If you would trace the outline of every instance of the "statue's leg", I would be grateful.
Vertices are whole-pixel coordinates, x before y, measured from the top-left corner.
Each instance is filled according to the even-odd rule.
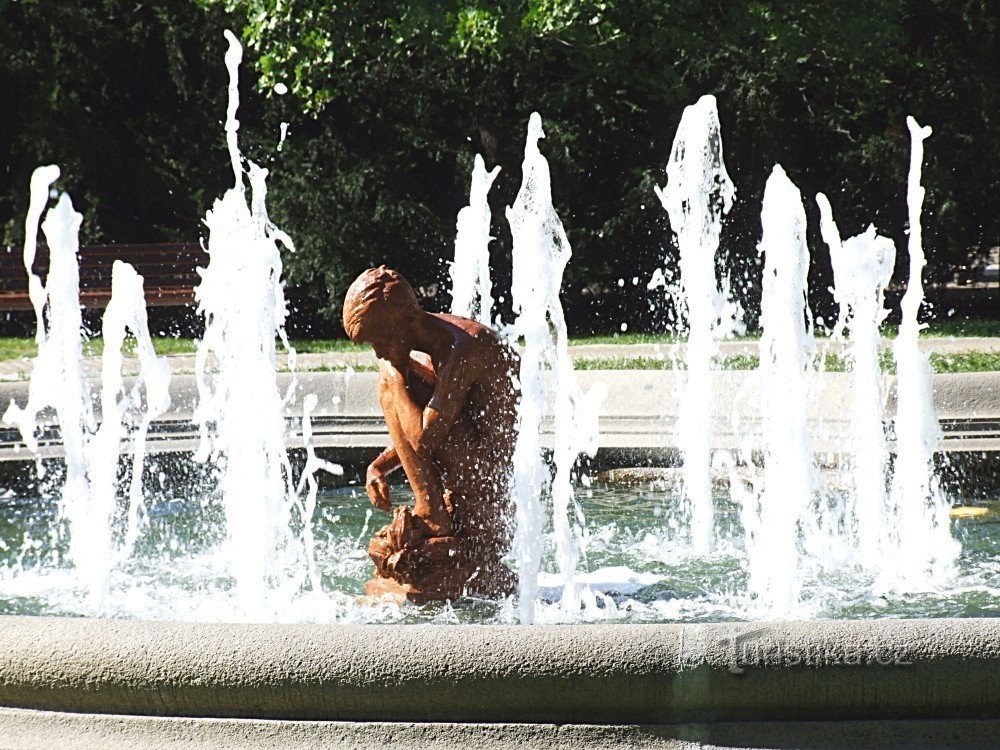
[[[492,598],[507,596],[515,592],[517,587],[517,577],[504,565],[503,558],[510,546],[513,527],[509,493],[510,461],[505,449],[506,434],[498,424],[498,415],[477,420],[470,414],[463,414],[451,431],[441,453],[442,475],[455,503],[456,538],[460,543],[453,559],[464,573],[463,590],[471,595]]]
[[[419,439],[422,429],[423,410],[411,397],[404,383],[381,378],[379,382],[378,395],[392,442],[415,496],[414,514],[422,519],[434,534],[444,536],[452,533],[451,517],[444,503],[444,490],[439,469],[431,457],[419,449]]]
[[[513,418],[503,413],[494,413],[482,418],[472,409],[461,415],[450,432],[443,447],[438,453],[444,481],[452,496],[456,509],[454,518],[459,534],[471,548],[473,556],[490,569],[500,564],[500,559],[509,548],[512,535],[512,510],[509,493],[512,448]]]

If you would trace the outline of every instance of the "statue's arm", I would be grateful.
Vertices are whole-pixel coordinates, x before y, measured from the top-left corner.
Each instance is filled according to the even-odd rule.
[[[400,468],[401,464],[394,446],[390,444],[375,458],[371,464],[372,467],[383,474],[388,474]]]
[[[432,451],[445,440],[464,407],[473,380],[475,376],[474,365],[468,358],[464,351],[459,350],[454,353],[436,374],[433,393],[423,412],[423,427],[420,443],[421,449]]]
[[[421,352],[412,352],[410,356],[410,360],[408,364],[409,373],[417,377],[431,387],[435,385],[437,378],[437,374],[430,356]]]

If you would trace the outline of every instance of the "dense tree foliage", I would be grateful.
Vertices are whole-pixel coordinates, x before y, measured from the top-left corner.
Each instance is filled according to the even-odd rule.
[[[88,204],[92,238],[153,241],[192,232],[224,176],[220,127],[224,81],[220,27],[227,22],[243,28],[261,97],[242,118],[244,141],[258,160],[269,161],[271,214],[297,240],[298,252],[286,264],[293,282],[333,313],[349,279],[366,265],[390,261],[422,286],[443,280],[475,152],[504,168],[492,194],[499,283],[509,271],[509,240],[502,214],[518,189],[526,116],[536,109],[544,119],[556,203],[574,248],[564,296],[579,329],[594,314],[607,323],[641,320],[646,298],[638,294],[631,309],[615,310],[624,295],[603,292],[648,276],[672,254],[669,228],[651,187],[663,181],[663,168],[682,109],[706,92],[718,96],[729,168],[740,199],[726,227],[724,245],[737,272],[754,276],[760,197],[772,164],[780,162],[803,190],[812,220],[814,192],[827,192],[845,233],[861,231],[870,221],[902,243],[905,236],[905,176],[908,160],[907,113],[936,129],[927,146],[928,207],[925,234],[933,272],[943,276],[975,247],[1000,239],[1000,133],[997,126],[997,13],[988,0],[721,2],[557,0],[475,1],[184,0],[146,5],[109,0],[88,4],[0,0],[0,46],[0,86],[15,115],[0,122],[12,165],[1,175],[0,222],[16,219],[25,201],[16,195],[34,163],[55,159],[63,162]],[[826,286],[826,249],[815,237],[815,288]],[[276,154],[278,122],[290,122],[289,138]]]
[[[226,166],[213,150],[225,143],[219,123],[224,115],[226,77],[219,52],[225,16],[221,8],[203,8],[187,2],[143,3],[126,0],[0,0],[0,93],[6,111],[0,119],[0,228],[7,244],[19,241],[30,173],[38,164],[57,163],[62,167],[61,187],[68,189],[85,215],[84,237],[89,241],[128,242],[196,239],[207,202],[218,189]]]

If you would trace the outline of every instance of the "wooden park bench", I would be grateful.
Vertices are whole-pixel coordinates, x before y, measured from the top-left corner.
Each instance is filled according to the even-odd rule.
[[[112,265],[115,260],[122,260],[131,264],[144,279],[147,306],[173,307],[186,305],[194,302],[194,289],[201,279],[195,268],[208,266],[208,256],[198,243],[177,244],[101,245],[82,247],[78,254],[80,274],[81,303],[84,307],[95,308],[105,307],[110,299]],[[28,283],[20,248],[0,248],[0,311],[27,310],[32,308],[28,293]],[[32,270],[45,281],[48,273],[48,249],[40,244]]]

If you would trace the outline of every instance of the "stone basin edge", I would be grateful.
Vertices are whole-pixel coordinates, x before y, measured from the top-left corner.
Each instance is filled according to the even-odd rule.
[[[16,616],[1,616],[0,708],[103,715],[301,721],[579,724],[584,725],[656,725],[689,723],[941,720],[1000,720],[1000,621],[989,619],[912,619],[744,622],[711,624],[608,624],[525,626],[463,625],[351,625],[187,623]]]

